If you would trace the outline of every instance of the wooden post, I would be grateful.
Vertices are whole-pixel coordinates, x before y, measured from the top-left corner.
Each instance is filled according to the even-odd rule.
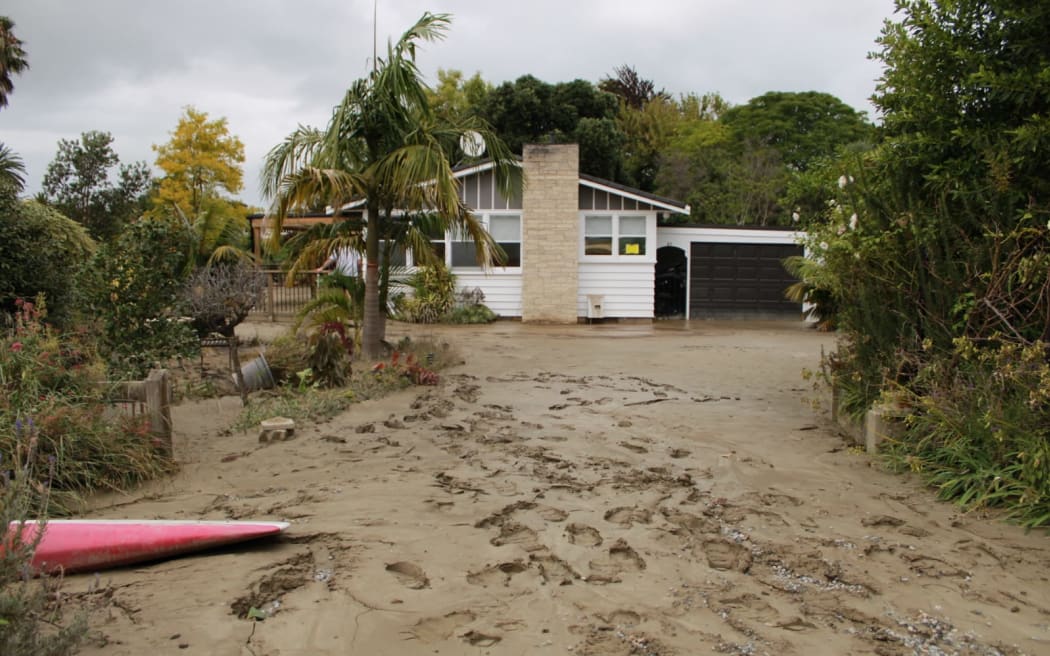
[[[145,396],[151,434],[161,440],[168,455],[174,457],[170,400],[170,386],[168,370],[150,370],[144,386]]]
[[[241,368],[238,346],[239,340],[236,335],[231,335],[228,339],[228,346],[230,350],[234,381],[239,391],[242,402],[242,406],[247,406],[247,392]]]
[[[275,291],[274,286],[273,275],[270,271],[266,273],[267,283],[268,301],[270,312],[270,322],[276,322]]]

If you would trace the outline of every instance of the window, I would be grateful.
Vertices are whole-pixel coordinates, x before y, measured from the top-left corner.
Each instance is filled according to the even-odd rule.
[[[406,252],[404,248],[396,244],[392,245],[387,240],[380,240],[379,248],[380,254],[380,262],[384,262],[388,251],[392,250],[390,262],[391,266],[400,267],[404,267],[407,263]]]
[[[446,262],[446,235],[443,229],[436,229],[432,228],[425,231],[430,241],[432,249],[437,259],[442,262]]]
[[[521,267],[521,217],[516,215],[491,215],[489,219],[489,233],[502,249],[506,255],[505,267]]]
[[[644,216],[619,216],[619,247],[618,251],[620,255],[646,255],[646,220]]]
[[[521,219],[520,215],[499,214],[479,217],[493,239],[506,253],[507,259],[502,267],[521,267]],[[475,245],[468,235],[452,231],[451,236],[451,267],[477,267],[477,250]]]
[[[584,255],[608,256],[615,255],[629,257],[647,255],[647,217],[643,215],[586,215],[584,219]]]
[[[451,251],[452,255],[451,262],[451,267],[474,267],[478,266],[477,259],[477,250],[474,242],[468,234],[453,231],[452,236]]]
[[[611,255],[613,240],[613,218],[609,216],[586,216],[585,221],[585,255]]]

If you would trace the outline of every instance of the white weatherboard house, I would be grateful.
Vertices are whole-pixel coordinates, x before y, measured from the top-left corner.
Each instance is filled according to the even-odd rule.
[[[475,265],[472,246],[447,238],[442,249],[460,288],[481,288],[487,305],[501,316],[539,322],[572,323],[590,318],[651,319],[663,313],[693,318],[721,314],[799,316],[800,306],[784,300],[783,289],[793,281],[780,264],[783,257],[803,253],[795,232],[778,229],[743,229],[730,227],[658,226],[660,215],[690,213],[686,204],[579,173],[577,145],[526,145],[522,165],[525,190],[506,199],[499,192],[489,163],[456,172],[461,181],[461,195],[508,254],[506,266],[482,270]]]
[[[571,323],[591,319],[649,320],[665,315],[693,318],[716,316],[800,316],[801,306],[784,300],[783,291],[793,280],[780,264],[784,257],[803,253],[796,232],[780,229],[659,225],[661,215],[689,215],[689,205],[580,173],[577,144],[526,145],[522,163],[522,180],[508,198],[499,191],[490,162],[457,170],[461,197],[507,254],[506,264],[483,269],[477,266],[473,244],[448,233],[432,242],[455,276],[459,289],[482,289],[485,304],[500,316],[530,322]],[[410,252],[400,264],[413,265]]]

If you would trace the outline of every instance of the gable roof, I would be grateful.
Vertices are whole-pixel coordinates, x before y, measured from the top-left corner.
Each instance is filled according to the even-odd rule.
[[[689,205],[680,201],[647,192],[625,185],[587,174],[579,173],[579,184],[583,186],[650,205],[656,208],[679,214],[689,215],[691,210]],[[490,171],[495,167],[491,159],[471,164],[461,165],[453,169],[454,176],[460,179]],[[521,162],[521,157],[516,157],[519,167]]]

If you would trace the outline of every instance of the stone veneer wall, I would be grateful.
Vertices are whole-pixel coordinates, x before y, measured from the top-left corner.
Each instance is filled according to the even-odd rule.
[[[579,150],[576,144],[525,145],[522,165],[524,170],[522,260],[523,269],[522,322],[576,323],[578,318],[577,304],[579,237]]]

